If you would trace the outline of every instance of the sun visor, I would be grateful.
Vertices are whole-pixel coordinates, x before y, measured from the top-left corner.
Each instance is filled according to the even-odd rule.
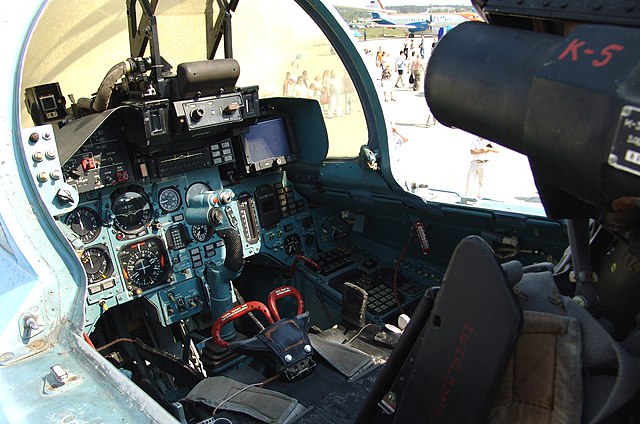
[[[54,128],[54,133],[56,138],[60,162],[64,165],[90,137],[97,129],[115,113],[119,112],[123,109],[131,109],[127,106],[120,106],[97,114],[93,114],[76,119],[70,122],[61,128]]]

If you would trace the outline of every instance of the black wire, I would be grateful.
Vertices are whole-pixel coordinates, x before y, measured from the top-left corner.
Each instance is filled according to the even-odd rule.
[[[397,279],[399,271],[400,265],[411,243],[414,230],[414,225],[411,225],[409,232],[408,240],[406,245],[403,249],[396,263],[396,266],[394,272],[392,284],[393,292],[394,299],[401,313],[405,313],[400,303],[397,291]]]

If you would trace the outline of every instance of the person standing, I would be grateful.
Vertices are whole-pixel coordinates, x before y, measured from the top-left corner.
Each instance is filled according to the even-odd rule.
[[[352,97],[355,92],[355,88],[351,79],[348,73],[344,71],[342,82],[343,93],[344,101],[344,114],[351,114],[352,110]]]
[[[328,112],[328,117],[332,118],[333,117],[342,116],[342,106],[340,102],[340,99],[343,93],[342,86],[342,81],[336,75],[335,70],[330,70],[330,76],[328,82],[329,105]]]
[[[402,186],[406,186],[407,180],[406,182],[405,171],[400,164],[402,156],[402,151],[403,147],[409,140],[408,138],[398,132],[396,126],[392,123],[389,151],[392,172],[397,182]]]
[[[307,98],[308,96],[308,89],[304,82],[304,77],[302,76],[298,76],[296,83],[294,86],[293,91],[294,92],[290,93],[293,97],[302,98]]]
[[[376,54],[376,67],[380,67],[382,66],[384,53],[381,46],[380,46]]]
[[[389,101],[389,96],[391,101],[395,101],[393,92],[391,86],[391,82],[392,74],[390,64],[386,63],[384,66],[381,76],[381,85],[383,90],[383,94],[385,102]]]
[[[419,47],[419,54],[422,60],[424,60],[425,56],[424,39],[424,34],[423,36],[422,34],[420,43],[418,47]]]
[[[412,53],[412,57],[410,66],[410,70],[413,77],[413,91],[420,91],[422,74],[424,70],[424,66],[420,58],[416,55],[414,50]]]
[[[395,87],[398,88],[400,83],[403,88],[405,84],[403,78],[405,66],[406,66],[406,62],[403,55],[403,51],[400,51],[399,55],[396,57],[395,61],[395,65],[398,76],[396,81],[395,83]]]
[[[292,91],[294,84],[294,82],[291,76],[291,72],[286,72],[286,74],[283,82],[283,86],[282,95],[285,96],[289,96]]]
[[[499,151],[492,146],[492,144],[480,137],[474,137],[471,141],[470,149],[471,159],[467,176],[467,180],[465,192],[465,197],[472,197],[476,199],[480,199],[482,194],[484,177],[485,175],[485,167],[489,160],[490,153],[498,153]]]

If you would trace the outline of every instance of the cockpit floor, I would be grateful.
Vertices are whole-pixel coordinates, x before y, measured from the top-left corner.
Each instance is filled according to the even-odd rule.
[[[348,381],[346,377],[337,371],[318,355],[315,359],[317,364],[312,373],[303,379],[293,382],[278,381],[268,384],[265,389],[276,391],[296,399],[307,408],[300,418],[292,422],[299,424],[315,424],[319,423],[336,424],[342,424],[353,423],[358,415],[359,409],[364,403],[382,369],[381,365],[355,381]],[[264,380],[264,376],[250,367],[245,367],[231,372],[226,376],[247,384],[252,384]],[[262,422],[252,417],[244,414],[228,411],[218,411],[215,418],[222,417],[228,418],[235,424],[256,424]]]

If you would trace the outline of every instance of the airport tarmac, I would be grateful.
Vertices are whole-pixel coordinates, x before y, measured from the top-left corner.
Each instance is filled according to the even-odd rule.
[[[423,90],[413,91],[405,78],[406,86],[394,89],[394,101],[385,102],[380,86],[378,71],[375,67],[375,56],[366,56],[368,67],[379,91],[382,106],[387,122],[395,124],[399,133],[409,139],[400,150],[400,157],[393,167],[394,174],[399,183],[406,184],[428,185],[431,192],[427,196],[437,196],[439,191],[456,193],[464,197],[469,166],[471,158],[470,149],[471,140],[476,136],[460,130],[446,127],[439,123],[427,127],[427,119],[430,113]],[[524,202],[535,208],[539,200],[536,188],[526,156],[493,143],[500,153],[493,153],[485,168],[484,189],[481,195],[485,198],[512,204]],[[362,50],[366,48],[375,53],[380,48],[391,53],[389,61],[393,62],[404,45],[405,38],[383,38],[357,42],[357,47]],[[428,61],[434,37],[425,37],[425,62]],[[418,36],[413,43],[417,47],[421,40]],[[395,74],[392,81],[398,76]]]

